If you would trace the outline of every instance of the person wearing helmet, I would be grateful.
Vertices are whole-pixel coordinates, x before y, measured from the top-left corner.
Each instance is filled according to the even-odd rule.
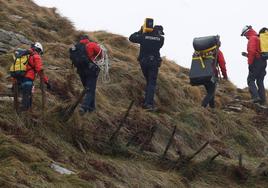
[[[22,105],[21,109],[22,111],[26,111],[31,108],[32,102],[32,94],[33,82],[35,79],[37,73],[41,77],[43,77],[44,81],[47,85],[47,88],[50,89],[51,87],[48,81],[48,77],[44,75],[43,74],[43,66],[42,61],[40,55],[43,54],[43,48],[40,42],[34,42],[36,43],[32,44],[30,49],[29,50],[29,54],[30,54],[27,66],[25,75],[19,81],[22,91]]]
[[[141,27],[140,31],[136,32],[131,35],[130,35],[129,39],[131,42],[140,44],[140,51],[138,59],[138,62],[139,60],[142,71],[142,72],[146,80],[145,97],[143,105],[143,108],[150,111],[154,111],[155,110],[154,103],[154,97],[157,81],[158,72],[161,65],[160,49],[161,49],[164,43],[164,37],[161,35],[164,35],[163,28],[162,26],[155,26],[152,32],[143,32],[143,27]]]
[[[247,57],[248,59],[248,66],[249,74],[248,72],[247,82],[252,99],[254,103],[266,104],[266,94],[264,84],[264,79],[266,74],[266,70],[267,62],[261,58],[260,40],[257,33],[256,32],[252,27],[253,26],[247,25],[249,26],[245,26],[242,30],[241,36],[245,36],[248,40],[247,49],[247,53],[242,51],[242,55]]]

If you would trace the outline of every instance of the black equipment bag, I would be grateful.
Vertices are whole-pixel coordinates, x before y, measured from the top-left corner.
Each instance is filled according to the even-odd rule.
[[[69,49],[70,58],[72,62],[72,63],[78,70],[82,70],[89,67],[89,64],[92,63],[94,63],[88,58],[86,49],[86,45],[81,43],[78,43],[73,46],[73,47]]]
[[[219,36],[205,36],[207,37],[202,37],[194,38],[193,42],[193,46],[195,51],[201,51],[206,50],[218,45],[219,43]]]
[[[189,74],[190,80],[190,84],[194,86],[201,85],[208,82],[213,82],[215,79],[215,73],[213,68],[215,60],[216,59],[212,56],[203,57],[203,58],[200,56],[194,56],[192,60],[192,62]]]

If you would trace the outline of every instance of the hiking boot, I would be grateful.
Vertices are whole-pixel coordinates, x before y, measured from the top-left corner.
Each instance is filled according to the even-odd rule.
[[[79,113],[82,117],[87,111],[87,110],[81,107],[79,110]]]
[[[258,97],[254,98],[251,100],[251,102],[256,103],[260,103],[261,101],[262,100]]]
[[[152,105],[143,105],[143,109],[145,109],[147,111],[153,111],[151,112],[156,111],[156,108]]]

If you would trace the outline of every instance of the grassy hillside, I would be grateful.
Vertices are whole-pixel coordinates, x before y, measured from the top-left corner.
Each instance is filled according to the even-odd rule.
[[[38,78],[35,83],[33,111],[17,115],[14,111],[12,101],[2,100],[0,104],[0,187],[103,187],[107,188],[120,187],[150,187],[155,188],[168,187],[268,187],[268,126],[267,111],[261,110],[247,101],[249,97],[247,89],[238,89],[228,81],[220,81],[216,98],[217,108],[213,110],[200,108],[200,104],[205,91],[202,87],[193,87],[189,85],[188,70],[165,58],[159,73],[157,90],[155,99],[159,110],[153,113],[144,111],[141,107],[145,83],[137,61],[138,47],[128,42],[128,38],[103,31],[90,32],[89,36],[94,40],[105,45],[108,50],[111,63],[111,83],[98,83],[97,92],[97,111],[82,117],[75,111],[68,121],[64,121],[62,116],[69,105],[73,103],[83,88],[68,58],[68,49],[75,38],[79,33],[66,18],[61,17],[56,10],[38,6],[29,0],[0,0],[0,25],[3,30],[21,34],[31,41],[39,41],[43,44],[45,51],[43,58],[45,65],[45,70],[54,86],[53,92],[46,92],[47,101],[44,121],[42,120],[41,103],[41,97]],[[7,53],[0,55],[0,91],[2,95],[11,93],[7,86],[11,84],[7,77],[7,71],[12,59],[12,49]],[[119,125],[132,99],[134,104],[118,137],[113,143],[109,142],[110,137]],[[72,175],[62,175],[51,168],[52,163],[57,164],[74,172]],[[165,158],[161,158],[175,126],[177,127],[174,138]],[[189,157],[206,142],[209,142],[208,146],[190,161]],[[241,153],[243,158],[241,167],[239,166],[238,157]],[[156,127],[152,140],[148,139]],[[216,159],[211,162],[211,158],[219,153]],[[130,146],[126,144],[131,140]]]

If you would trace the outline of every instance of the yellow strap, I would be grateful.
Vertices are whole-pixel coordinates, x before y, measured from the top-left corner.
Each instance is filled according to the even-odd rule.
[[[200,56],[196,56],[198,57],[193,57],[192,60],[200,60],[201,65],[204,70],[205,66],[205,65],[202,57]],[[204,58],[210,58],[214,59],[214,56],[207,56]]]
[[[205,65],[202,57],[200,56],[196,57],[193,57],[193,60],[200,60],[201,65],[204,70],[205,66]]]
[[[199,51],[196,52],[202,53],[206,53],[213,50],[217,48],[217,45],[214,46],[205,50]]]

